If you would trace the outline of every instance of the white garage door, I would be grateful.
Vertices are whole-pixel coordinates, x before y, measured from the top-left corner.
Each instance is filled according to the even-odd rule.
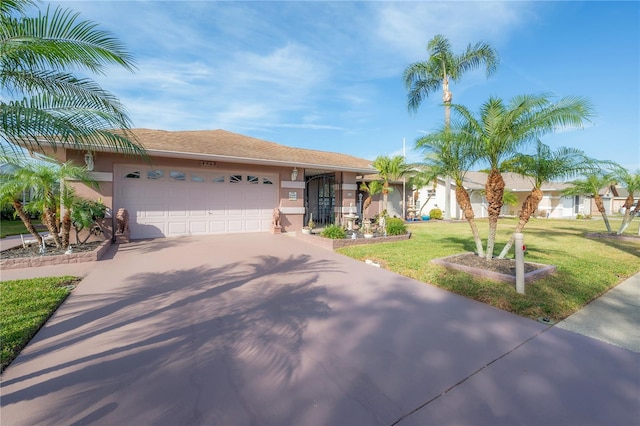
[[[276,176],[257,173],[237,172],[219,172],[163,167],[154,168],[135,166],[119,166],[116,170],[116,208],[124,208],[129,210],[131,238],[135,239],[205,234],[267,231],[270,229],[273,209],[277,206],[277,185]]]

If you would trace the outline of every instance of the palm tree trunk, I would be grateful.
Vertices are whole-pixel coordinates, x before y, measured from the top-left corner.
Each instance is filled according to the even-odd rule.
[[[474,219],[475,215],[471,204],[469,196],[466,190],[460,185],[456,184],[456,200],[458,204],[463,212],[465,219],[467,220],[472,231],[473,238],[476,245],[476,250],[479,257],[483,257],[483,247],[476,224]]]
[[[72,223],[71,218],[71,212],[70,208],[66,208],[62,223],[62,234],[61,241],[63,249],[69,247],[70,236],[70,232]]]
[[[521,232],[532,215],[533,215],[542,199],[543,195],[542,191],[538,188],[534,188],[523,202],[519,217],[519,221],[514,232],[498,257],[499,259],[503,259],[509,251],[515,240],[515,234]]]
[[[383,192],[383,211],[387,213],[388,213],[387,209],[388,201],[388,195],[389,191],[388,188],[389,186],[387,182],[384,183],[382,194]]]
[[[491,260],[493,257],[493,253],[497,231],[497,226],[498,220],[503,203],[502,199],[503,197],[505,184],[500,172],[498,170],[492,169],[488,175],[485,190],[486,196],[488,203],[489,227],[486,256],[487,260]]]
[[[626,229],[630,223],[633,218],[630,211],[631,206],[633,206],[634,199],[633,194],[630,193],[625,201],[624,205],[625,209],[625,214],[623,218],[622,222],[617,232],[618,235],[621,235]],[[635,210],[634,213],[635,216]]]
[[[27,213],[24,210],[22,203],[17,199],[12,200],[12,205],[17,214],[20,218],[29,232],[32,234],[40,246],[42,246],[42,237],[36,229]]]
[[[55,217],[55,212],[50,209],[47,206],[44,210],[42,217],[43,221],[49,232],[57,248],[62,248],[62,243],[60,239],[58,228],[56,224]]]
[[[598,210],[601,214],[605,223],[608,233],[612,233],[612,231],[606,212],[604,205],[601,198],[598,194],[595,194],[594,200],[596,204]]]

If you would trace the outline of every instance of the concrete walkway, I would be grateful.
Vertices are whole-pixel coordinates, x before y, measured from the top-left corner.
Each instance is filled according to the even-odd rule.
[[[640,354],[557,327],[549,327],[285,236],[250,234],[144,241],[112,248],[107,257],[87,270],[80,265],[66,265],[65,273],[84,275],[85,279],[2,376],[1,420],[2,425],[65,424],[207,425],[211,424],[336,425],[412,424],[635,425],[640,417]],[[2,279],[63,272],[58,266],[33,270],[3,270]]]

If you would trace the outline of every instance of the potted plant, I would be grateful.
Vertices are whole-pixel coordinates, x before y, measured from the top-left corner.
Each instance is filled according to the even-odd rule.
[[[315,226],[315,222],[313,220],[313,216],[311,213],[307,226],[303,227],[302,230],[303,234],[311,234],[312,231]]]

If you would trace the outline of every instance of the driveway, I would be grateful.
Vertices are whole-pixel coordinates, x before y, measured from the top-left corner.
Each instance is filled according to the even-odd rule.
[[[246,234],[143,241],[112,248],[106,259],[78,272],[87,274],[84,280],[2,376],[2,425],[69,424],[185,425],[424,425],[428,424],[635,425],[640,417],[640,354],[555,327],[549,327],[305,243],[285,235]],[[44,268],[40,271],[7,271],[2,274],[52,274]]]

